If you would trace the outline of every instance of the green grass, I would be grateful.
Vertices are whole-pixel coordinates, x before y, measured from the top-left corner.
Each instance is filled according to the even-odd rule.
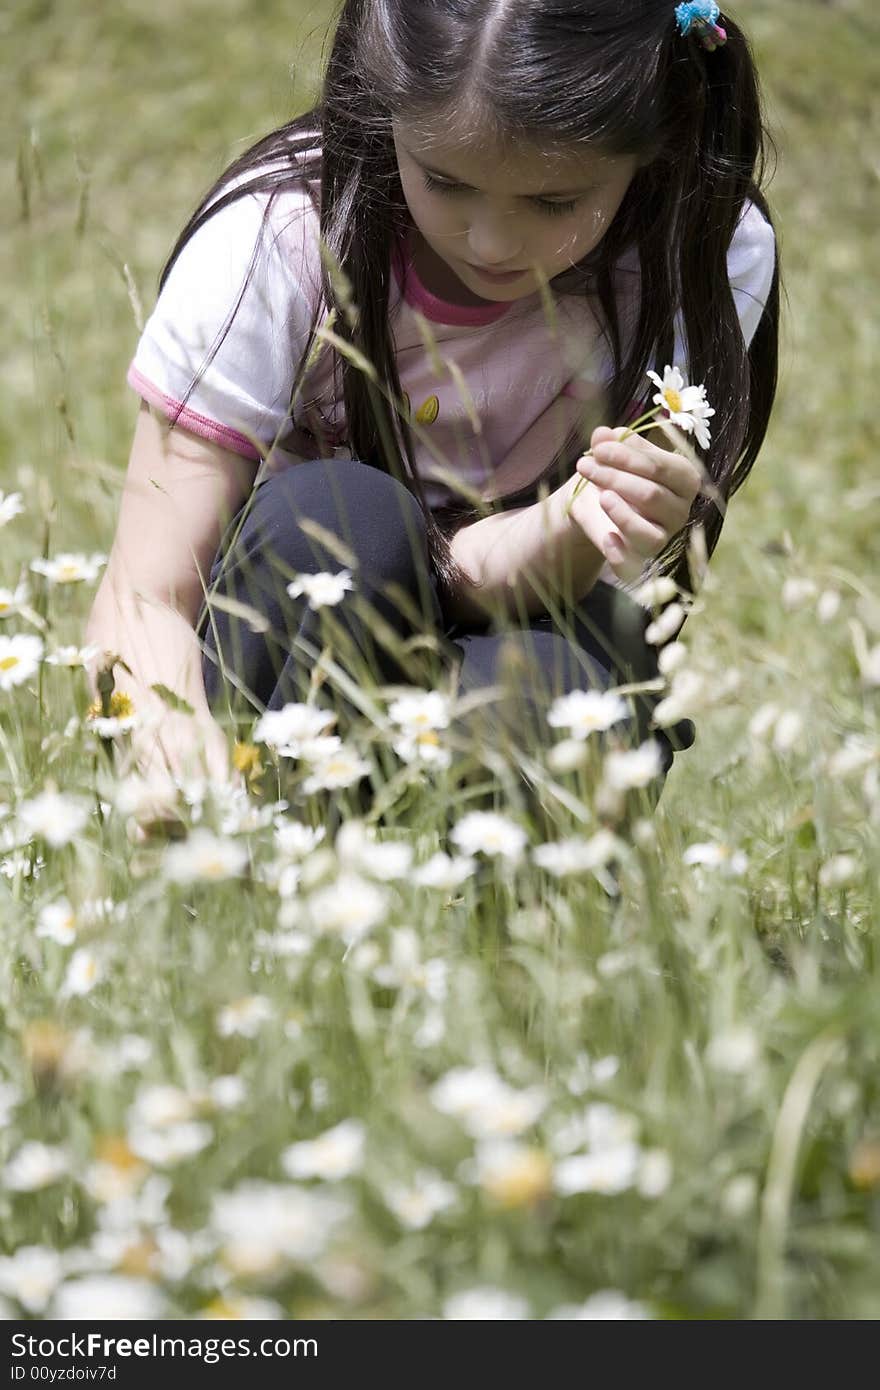
[[[556,881],[525,856],[516,868],[484,855],[459,891],[413,888],[409,873],[382,884],[388,907],[358,948],[313,932],[296,907],[339,872],[331,835],[289,900],[272,889],[270,832],[248,834],[251,874],[235,884],[179,886],[162,879],[163,847],[133,848],[115,812],[63,849],[31,845],[19,870],[0,877],[0,1078],[17,1089],[0,1143],[0,1214],[7,1253],[34,1244],[65,1253],[64,1278],[102,1269],[145,1280],[172,1317],[245,1296],[268,1299],[276,1315],[399,1318],[441,1313],[450,1293],[487,1284],[525,1296],[533,1317],[613,1287],[664,1317],[878,1317],[880,1147],[878,933],[878,687],[861,678],[853,632],[880,643],[875,398],[880,316],[874,266],[879,178],[875,63],[879,22],[869,1],[782,0],[770,9],[751,0],[735,9],[754,40],[780,157],[769,195],[779,222],[788,296],[780,395],[765,449],[731,511],[686,637],[694,662],[717,684],[733,669],[740,680],[699,714],[696,746],[676,761],[654,820],[623,854],[619,899],[610,899],[591,875]],[[109,549],[137,402],[123,379],[165,255],[200,194],[235,152],[306,104],[315,89],[328,4],[127,2],[114,8],[15,3],[0,22],[0,36],[17,61],[3,126],[19,179],[6,192],[0,259],[8,317],[0,357],[0,490],[22,490],[28,510],[2,531],[0,586],[12,586],[35,554]],[[339,1183],[305,1181],[346,1201],[346,1218],[317,1261],[287,1254],[256,1269],[222,1242],[212,1199],[251,1178],[291,1187],[280,1154],[352,1116],[367,1125],[364,1163]],[[63,789],[106,802],[110,785],[82,734],[65,727],[88,703],[82,674],[49,669],[0,699],[0,838],[10,834],[15,805],[53,779]],[[119,1135],[132,1138],[138,1087],[162,1083],[185,1091],[187,1115],[211,1126],[210,1141],[192,1157],[155,1167],[169,1180],[163,1210],[119,1215],[91,1166]],[[431,1101],[431,1085],[454,1066],[490,1066],[514,1088],[544,1087],[547,1105],[523,1134],[505,1205],[487,1167],[467,1169],[479,1142]],[[672,1177],[660,1192],[562,1194],[565,1128],[600,1101],[633,1118],[641,1148],[665,1153]],[[394,805],[378,838],[404,841],[421,861],[441,846],[459,811],[441,777],[437,792]],[[34,934],[42,907],[64,893],[78,914],[78,945],[95,951],[105,976],[87,995],[63,996],[71,949]],[[427,1167],[453,1186],[456,1200],[421,1230],[398,1223],[384,1189]],[[35,1139],[66,1149],[67,1174],[33,1193],[10,1189],[7,1161]],[[92,589],[43,594],[53,639],[80,641]],[[685,847],[720,840],[748,854],[746,874],[732,879],[681,864]],[[804,721],[788,749],[748,732],[754,713],[770,701]],[[254,1037],[222,1034],[217,1013],[250,994],[269,1001]],[[394,943],[438,964],[394,984],[373,972],[393,959]],[[854,773],[832,775],[826,761],[855,735],[873,748],[873,761]],[[240,1076],[244,1097],[226,1111],[205,1093],[214,1077]],[[849,883],[827,884],[821,867],[841,853],[856,861]],[[87,901],[110,896],[125,912],[112,922],[88,921]],[[814,582],[814,598],[787,608],[782,585],[793,577]],[[503,807],[539,840],[511,776]],[[836,617],[820,622],[815,599],[829,589],[841,596]],[[116,1164],[117,1180],[143,1192],[144,1171]],[[95,1243],[114,1213],[124,1238]],[[719,1044],[734,1029],[743,1051],[738,1058]],[[305,931],[304,954],[287,954],[295,930]],[[13,1313],[20,1311],[8,1273],[0,1274]],[[143,1039],[125,1063],[120,1038]]]

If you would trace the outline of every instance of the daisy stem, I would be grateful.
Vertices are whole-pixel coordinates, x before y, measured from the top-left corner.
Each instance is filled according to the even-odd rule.
[[[642,434],[652,427],[662,407],[656,407],[633,422],[620,437],[620,441],[637,434]],[[575,500],[582,490],[588,480],[582,477],[575,488],[565,509],[564,516],[569,516]],[[592,451],[588,450],[580,457],[585,458],[592,456]]]

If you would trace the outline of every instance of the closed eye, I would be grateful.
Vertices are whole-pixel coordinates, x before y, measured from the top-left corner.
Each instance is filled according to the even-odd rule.
[[[528,200],[541,211],[552,216],[557,216],[569,214],[574,211],[580,201],[579,197],[566,200],[551,200],[536,195]],[[470,186],[460,183],[440,179],[423,170],[424,183],[427,191],[449,194],[458,194],[475,191]]]

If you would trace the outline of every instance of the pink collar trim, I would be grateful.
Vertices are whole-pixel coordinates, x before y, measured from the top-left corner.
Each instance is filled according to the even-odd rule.
[[[433,294],[420,280],[409,252],[409,237],[405,240],[395,242],[392,255],[394,273],[406,303],[421,312],[427,320],[453,326],[479,327],[494,323],[512,307],[509,303],[488,303],[484,306],[463,306],[450,303]]]

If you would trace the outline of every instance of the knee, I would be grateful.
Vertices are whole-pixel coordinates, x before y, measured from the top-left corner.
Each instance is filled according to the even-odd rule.
[[[358,565],[381,577],[403,579],[412,568],[416,552],[425,548],[426,520],[416,497],[395,477],[353,459],[310,460],[286,469],[263,482],[246,505],[247,511],[236,544],[250,555],[269,551],[292,568],[310,572],[322,567],[339,568],[339,560],[301,525],[303,520],[312,520],[340,539],[353,554]]]

